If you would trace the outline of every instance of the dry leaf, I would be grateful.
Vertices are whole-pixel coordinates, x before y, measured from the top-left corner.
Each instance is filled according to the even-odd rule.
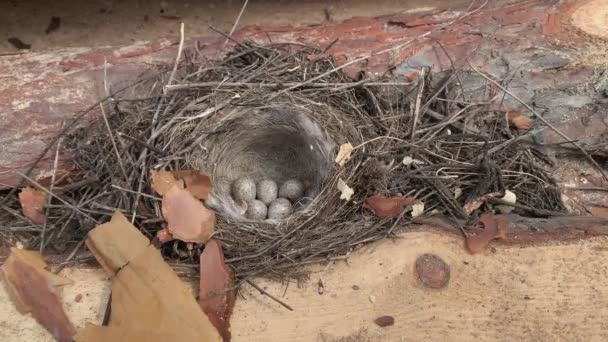
[[[212,187],[211,179],[209,176],[201,174],[199,171],[193,170],[186,170],[182,171],[176,171],[172,173],[174,177],[179,179],[183,179],[185,184],[186,189],[195,197],[201,200],[205,200],[207,199]]]
[[[174,238],[186,242],[203,243],[211,236],[214,231],[215,225],[215,212],[207,208],[187,190],[183,189],[179,185],[174,185],[171,189],[167,191],[163,197],[162,204],[162,212],[168,224],[167,228]]]
[[[351,154],[353,150],[353,146],[349,143],[345,143],[347,144],[342,144],[339,149],[335,162],[342,166],[351,158]]]
[[[19,194],[19,198],[22,209],[23,214],[29,219],[33,222],[37,224],[42,224],[45,222],[46,218],[44,211],[44,207],[47,202],[47,194],[41,190],[35,189],[31,187],[25,187]]]
[[[151,170],[151,180],[152,182],[151,186],[154,191],[159,194],[163,195],[173,187],[177,182],[177,180],[171,171],[159,171]]]
[[[354,193],[354,190],[347,185],[340,177],[338,180],[337,188],[341,193],[340,199],[345,199],[343,200],[349,201]]]
[[[233,275],[231,269],[224,263],[224,257],[221,245],[217,240],[211,239],[205,245],[205,247],[200,256],[200,284],[199,303],[202,309],[207,315],[222,337],[225,342],[230,341],[229,321],[235,301],[235,291],[232,289],[233,285]]]
[[[398,217],[406,208],[414,203],[415,199],[414,197],[402,197],[404,196],[387,197],[382,194],[376,194],[366,199],[363,207],[371,210],[376,216],[380,218],[391,217]]]
[[[60,299],[55,287],[71,282],[50,272],[46,269],[47,265],[38,252],[21,250],[11,247],[11,253],[2,267],[2,272],[8,292],[16,307],[22,314],[30,312],[34,318],[52,334],[57,341],[72,341],[72,337],[75,333],[75,329],[65,313]]]
[[[90,324],[79,330],[74,340],[80,342],[131,341],[161,342],[166,341],[202,341],[217,342],[222,341],[220,335],[203,312],[186,284],[180,280],[173,270],[163,259],[160,253],[140,231],[132,225],[120,212],[116,212],[110,222],[98,226],[90,232],[86,243],[98,261],[112,278],[112,310],[109,326],[97,326]]]
[[[490,198],[494,198],[503,195],[499,192],[493,192],[495,193],[490,193],[476,198],[465,203],[464,207],[463,209],[467,216],[471,214],[473,211],[477,209]]]
[[[483,251],[492,240],[499,238],[506,238],[507,230],[509,225],[509,221],[507,217],[503,215],[496,215],[489,213],[485,213],[481,215],[480,220],[484,227],[483,231],[477,235],[467,237],[466,242],[467,248],[472,255]]]
[[[513,127],[519,130],[529,130],[531,126],[530,119],[526,116],[519,112],[513,111],[508,111],[507,114],[507,119],[509,123],[509,126]]]
[[[412,209],[411,216],[413,217],[417,217],[423,214],[425,206],[423,202],[419,201],[417,201],[412,205]]]

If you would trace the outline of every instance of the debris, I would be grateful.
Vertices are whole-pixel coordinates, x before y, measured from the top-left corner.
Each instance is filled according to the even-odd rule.
[[[45,31],[46,34],[50,34],[51,32],[55,31],[60,28],[61,23],[61,19],[60,17],[52,16],[48,26]]]
[[[24,216],[31,220],[34,223],[39,224],[43,224],[46,219],[44,208],[47,202],[47,194],[40,190],[31,187],[27,187],[22,189],[18,196],[22,209]]]
[[[31,48],[31,44],[24,43],[22,40],[16,37],[12,37],[7,40],[11,45],[17,49],[22,50],[26,50]]]
[[[354,193],[354,190],[347,185],[340,177],[338,180],[337,188],[341,193],[340,199],[344,200],[349,201]]]
[[[520,112],[512,111],[508,111],[507,114],[507,119],[509,123],[509,126],[513,127],[519,130],[529,130],[531,126],[530,122],[530,118],[524,115]]]
[[[483,251],[492,240],[501,238],[502,239],[506,238],[506,234],[509,224],[508,217],[503,215],[496,215],[489,213],[485,213],[481,215],[480,220],[484,227],[483,231],[477,235],[473,236],[467,236],[466,243],[467,248],[472,255]]]
[[[590,207],[588,209],[593,216],[600,217],[608,217],[608,208],[602,207]]]
[[[215,212],[207,208],[188,191],[175,184],[173,187],[164,194],[162,202],[162,212],[168,224],[167,229],[175,239],[187,242],[202,243],[206,241],[212,234],[215,228]]]
[[[410,166],[414,164],[424,164],[424,162],[420,160],[416,159],[414,159],[410,156],[403,157],[402,164],[409,167]]]
[[[74,299],[74,300],[76,303],[80,303],[81,302],[83,297],[82,294],[77,294]]]
[[[15,248],[11,248],[11,253],[1,268],[7,290],[18,311],[23,314],[30,312],[34,318],[52,334],[57,341],[72,341],[72,337],[76,331],[63,309],[61,301],[55,287],[71,283],[69,280],[62,278],[47,270],[47,265],[38,252],[22,250]]]
[[[376,300],[376,297],[374,295],[370,295],[369,298],[370,303],[374,304]]]
[[[595,186],[600,187],[604,187],[608,188],[608,181],[604,179],[603,178],[603,177],[590,176],[585,178]]]
[[[499,192],[494,192],[476,198],[466,203],[465,204],[463,209],[467,216],[471,214],[471,213],[482,206],[488,199],[497,197],[503,195]]]
[[[417,217],[423,214],[425,206],[423,202],[419,201],[417,201],[412,205],[412,209],[411,216],[413,217]]]
[[[202,309],[207,315],[222,337],[225,342],[229,342],[231,337],[229,329],[230,317],[235,301],[235,291],[233,288],[233,273],[225,263],[221,245],[216,239],[211,239],[205,244],[205,248],[200,256],[200,284],[199,303]]]
[[[342,144],[339,149],[335,162],[342,166],[351,158],[351,154],[353,150],[353,146],[349,143],[345,143],[347,144]]]
[[[98,326],[90,324],[79,330],[74,341],[98,342],[114,340],[131,341],[204,341],[217,342],[222,341],[220,336],[208,318],[199,307],[187,286],[180,280],[171,268],[162,258],[159,252],[144,235],[127,220],[121,212],[116,211],[110,222],[98,226],[90,232],[86,244],[99,262],[113,279],[112,288],[111,319],[108,326]]]
[[[318,284],[318,293],[319,295],[323,295],[324,293],[324,285],[321,279],[319,279],[317,286]]]
[[[174,237],[168,229],[165,228],[158,231],[157,232],[156,237],[160,243],[163,243],[174,240]]]
[[[357,285],[352,285],[351,289],[352,288],[354,290],[360,290],[360,287]]]
[[[385,327],[394,325],[394,317],[390,316],[380,316],[374,320],[374,323],[380,327]]]
[[[404,196],[387,197],[382,194],[376,194],[366,199],[363,207],[371,210],[378,218],[393,217],[398,217],[408,206],[413,205],[415,201],[415,197],[402,197]],[[422,210],[424,210],[424,204],[422,204]]]
[[[454,199],[457,199],[461,197],[463,193],[463,192],[462,188],[458,188],[460,187],[454,189]]]
[[[505,194],[502,198],[499,198],[503,201],[514,204],[517,202],[517,198],[515,193],[511,192],[512,191],[506,189]],[[513,206],[503,205],[497,205],[496,207],[501,214],[509,214],[514,208]]]

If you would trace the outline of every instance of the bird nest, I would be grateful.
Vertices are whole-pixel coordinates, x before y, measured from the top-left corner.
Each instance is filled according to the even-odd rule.
[[[388,76],[373,80],[348,77],[331,57],[319,48],[291,43],[261,45],[240,43],[221,60],[201,62],[195,52],[185,51],[186,60],[174,72],[168,67],[153,78],[143,79],[136,85],[134,93],[147,94],[145,98],[112,98],[105,103],[107,122],[101,119],[72,133],[69,145],[73,150],[81,183],[62,192],[60,196],[78,208],[78,212],[57,202],[49,209],[46,248],[57,248],[61,240],[78,241],[96,224],[79,212],[103,222],[116,209],[134,218],[134,224],[152,239],[163,226],[159,200],[151,188],[150,171],[195,169],[212,176],[213,191],[206,204],[219,213],[214,237],[222,242],[226,260],[241,280],[252,276],[297,277],[305,275],[301,265],[347,254],[359,245],[391,236],[414,217],[405,210],[400,215],[380,218],[362,205],[374,193],[389,196],[412,196],[425,206],[421,216],[440,215],[451,217],[465,228],[474,224],[476,215],[464,211],[465,204],[485,194],[509,189],[517,195],[517,211],[526,215],[541,215],[564,210],[555,182],[544,169],[548,160],[526,137],[511,129],[504,112],[495,111],[489,102],[473,103],[466,101],[456,71],[435,75],[422,68],[416,81]],[[231,196],[230,185],[242,176],[258,180],[270,178],[280,183],[291,178],[306,181],[309,199],[283,220],[252,220],[244,217],[240,205]],[[188,268],[197,266],[199,246],[190,246],[178,240],[162,244],[162,252],[173,264]],[[40,244],[39,232],[28,231],[30,248]],[[346,146],[346,157],[338,163],[336,157],[340,148]],[[491,209],[490,202],[482,204],[478,211]]]

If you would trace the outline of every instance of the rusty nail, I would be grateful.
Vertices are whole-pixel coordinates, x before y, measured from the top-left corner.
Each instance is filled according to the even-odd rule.
[[[440,289],[446,286],[450,278],[450,267],[439,257],[432,254],[423,254],[416,259],[415,268],[417,276],[424,287],[436,289]]]

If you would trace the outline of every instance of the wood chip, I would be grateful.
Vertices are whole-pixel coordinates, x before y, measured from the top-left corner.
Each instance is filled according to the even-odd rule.
[[[509,123],[510,126],[519,130],[529,130],[531,126],[530,118],[524,115],[520,112],[512,111],[508,111],[507,114],[507,119]]]
[[[341,192],[340,199],[344,200],[349,201],[354,193],[354,190],[347,185],[340,177],[338,180],[337,189]]]
[[[71,282],[48,271],[46,262],[42,258],[39,252],[20,250],[16,248],[11,248],[11,253],[1,268],[7,290],[18,311],[23,314],[30,312],[34,318],[52,334],[57,341],[72,341],[72,337],[76,332],[74,327],[66,315],[56,288],[55,287],[71,283]]]
[[[177,171],[173,172],[173,176],[178,179],[183,179],[186,188],[192,195],[198,199],[202,200],[206,200],[211,190],[212,186],[211,178],[209,176],[202,174],[198,171],[194,170],[185,170],[181,171]]]
[[[335,162],[342,166],[351,158],[352,150],[353,152],[353,146],[349,143],[345,143],[347,144],[342,144],[339,149],[338,153],[336,157]]]
[[[152,182],[151,186],[154,191],[159,194],[163,195],[173,187],[177,182],[177,180],[171,171],[159,171],[151,170],[151,180]]]

